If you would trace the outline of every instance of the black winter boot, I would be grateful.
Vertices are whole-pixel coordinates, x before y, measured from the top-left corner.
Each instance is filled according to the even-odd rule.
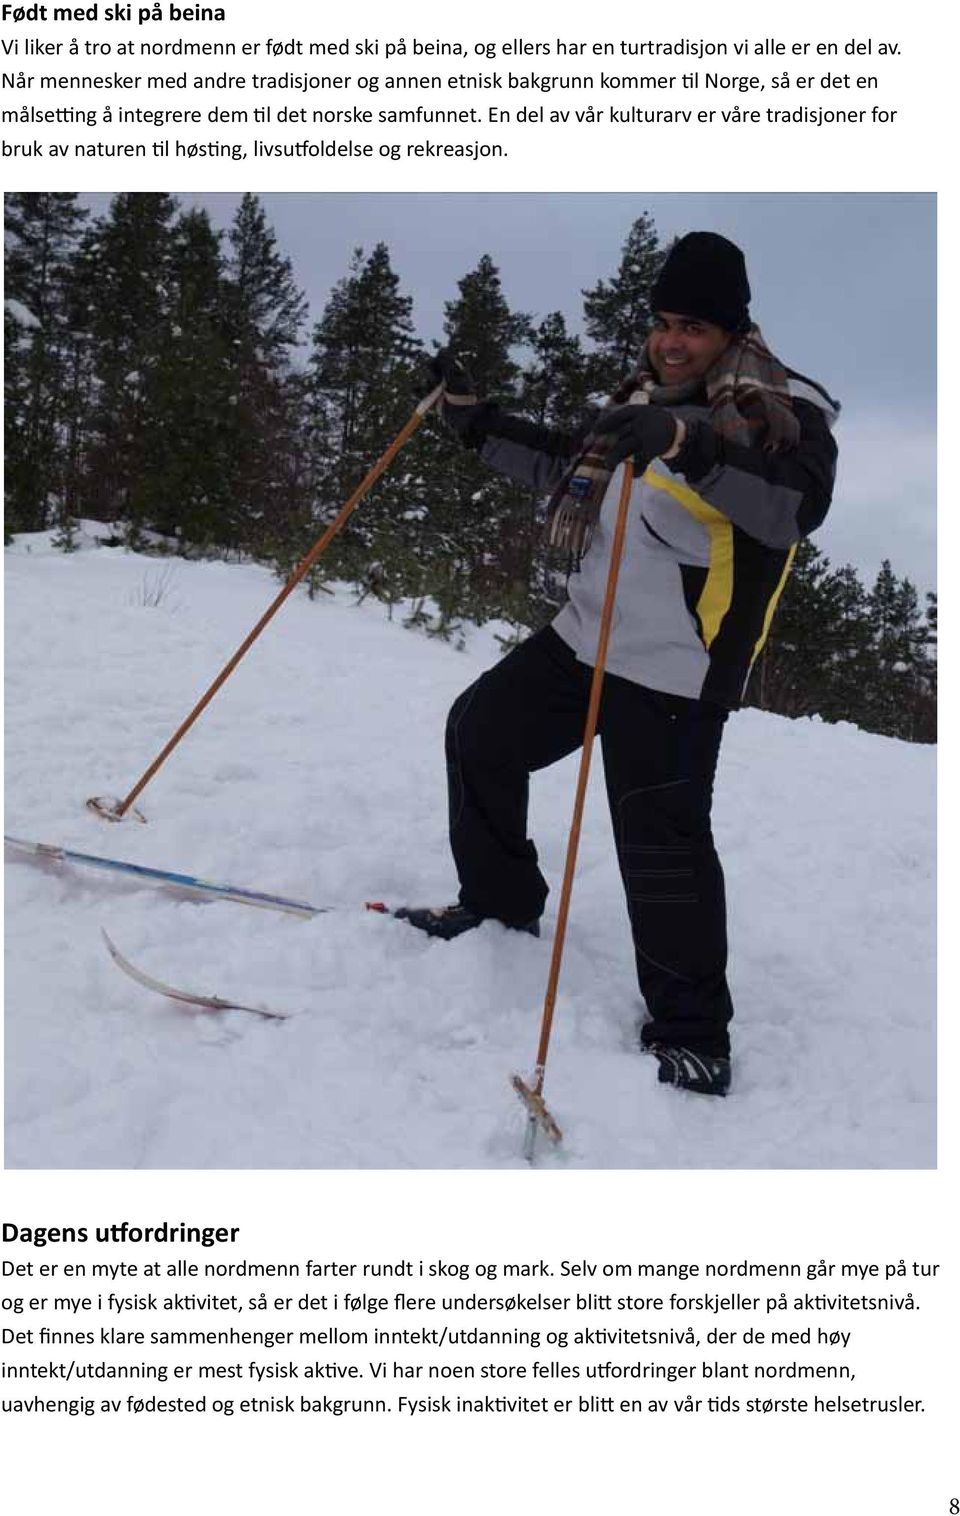
[[[731,1063],[728,1057],[705,1055],[683,1048],[654,1043],[643,1049],[657,1057],[659,1065],[658,1082],[670,1085],[697,1093],[724,1097],[728,1092],[731,1080]]]
[[[480,926],[484,920],[489,919],[474,912],[464,905],[458,903],[442,907],[400,907],[392,913],[399,919],[407,921],[410,925],[432,936],[447,940],[451,940],[466,932]],[[517,929],[539,937],[539,922],[535,920]]]

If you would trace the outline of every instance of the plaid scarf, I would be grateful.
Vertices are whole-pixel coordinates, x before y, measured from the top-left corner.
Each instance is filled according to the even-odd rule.
[[[661,384],[653,372],[646,345],[637,368],[612,395],[603,410],[633,402],[675,406],[691,400],[705,388],[710,412],[709,423],[721,437],[745,445],[760,445],[770,450],[795,448],[799,439],[799,427],[790,398],[786,370],[765,344],[759,328],[753,324],[747,333],[734,339],[702,378],[675,385]],[[582,453],[570,466],[548,501],[546,543],[569,551],[575,568],[590,546],[593,532],[613,472],[606,460],[612,444],[612,434],[593,432],[586,438]]]

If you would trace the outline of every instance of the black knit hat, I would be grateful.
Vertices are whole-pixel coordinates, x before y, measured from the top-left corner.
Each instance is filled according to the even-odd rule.
[[[720,235],[709,232],[691,232],[679,240],[670,251],[653,288],[651,299],[651,309],[700,318],[716,324],[730,332],[746,330],[750,323],[748,307],[751,295],[743,253],[736,245]]]

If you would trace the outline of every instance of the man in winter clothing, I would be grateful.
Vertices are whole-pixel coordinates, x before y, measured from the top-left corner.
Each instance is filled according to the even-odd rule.
[[[527,828],[528,775],[577,749],[582,740],[623,462],[632,457],[635,475],[598,727],[616,845],[632,928],[640,988],[648,1011],[640,1044],[658,1057],[660,1081],[707,1094],[725,1094],[731,1081],[724,883],[710,825],[713,782],[723,729],[762,647],[800,540],[822,522],[830,502],[837,451],[830,430],[839,408],[819,386],[781,367],[750,320],[747,274],[741,250],[719,235],[696,231],[673,246],[651,295],[655,318],[635,374],[574,434],[553,432],[477,398],[466,373],[446,351],[434,361],[445,387],[442,416],[450,428],[497,471],[549,493],[548,538],[574,557],[568,601],[551,626],[533,636],[459,696],[450,713],[446,738],[452,847],[461,885],[458,905],[398,913],[431,934],[450,939],[489,917],[534,933],[548,893]]]

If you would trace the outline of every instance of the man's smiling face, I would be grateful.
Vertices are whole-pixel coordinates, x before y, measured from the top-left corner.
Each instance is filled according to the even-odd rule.
[[[656,312],[648,342],[648,352],[651,363],[660,382],[666,384],[678,384],[702,378],[732,340],[732,334],[717,325],[701,319],[668,312]]]

